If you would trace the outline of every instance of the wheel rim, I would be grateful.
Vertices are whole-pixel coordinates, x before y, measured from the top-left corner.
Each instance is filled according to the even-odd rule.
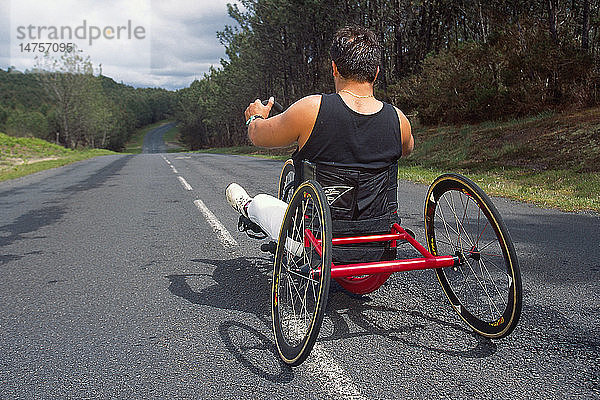
[[[289,202],[294,192],[295,172],[292,160],[288,160],[284,165],[280,178],[278,195],[279,199],[280,199],[287,203]]]
[[[285,202],[289,202],[290,199],[293,193],[294,185],[294,172],[290,172],[286,177],[286,181],[284,183],[282,199]]]
[[[459,257],[460,265],[435,270],[438,278],[455,311],[477,332],[487,337],[498,338],[508,335],[515,327],[520,315],[521,305],[521,284],[518,264],[510,236],[492,202],[478,186],[468,179],[459,175],[449,174],[438,178],[431,187],[428,193],[425,210],[426,231],[429,250],[435,255],[453,255]]]
[[[469,312],[477,319],[490,323],[501,319],[508,305],[508,293],[513,280],[507,272],[504,251],[493,226],[472,197],[462,192],[453,190],[445,192],[440,198],[436,210],[436,220],[442,223],[441,229],[436,230],[436,242],[439,254],[456,254],[462,262],[459,266],[443,269],[449,285],[461,304],[468,308]]]
[[[323,281],[320,273],[324,260],[316,251],[314,244],[307,242],[305,247],[305,229],[309,229],[319,241],[324,236],[321,212],[312,195],[305,192],[300,201],[291,214],[291,222],[285,232],[285,243],[281,245],[281,266],[274,300],[277,306],[277,312],[281,333],[286,345],[293,348],[302,346],[311,332],[315,321],[315,316],[323,291]]]

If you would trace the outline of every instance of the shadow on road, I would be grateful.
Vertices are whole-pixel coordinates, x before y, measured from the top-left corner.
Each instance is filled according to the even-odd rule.
[[[359,296],[348,293],[336,284],[332,284],[329,297],[327,317],[333,326],[329,334],[320,336],[320,341],[329,341],[366,336],[380,336],[389,340],[402,343],[408,347],[418,348],[441,354],[451,355],[464,358],[485,358],[497,352],[497,347],[492,341],[472,332],[460,324],[448,322],[419,311],[372,304],[370,296]],[[421,340],[409,340],[410,333],[418,333],[417,338],[427,335],[427,331],[432,329],[437,331],[450,330],[473,337],[476,342],[476,347],[457,350],[448,349],[445,343],[440,342],[438,346],[424,344]],[[351,332],[347,319],[356,325],[362,330]],[[400,320],[410,321],[399,325]]]
[[[203,305],[222,309],[238,311],[249,314],[254,314],[265,326],[270,327],[270,279],[266,274],[271,268],[271,260],[260,258],[242,258],[228,260],[193,259],[194,262],[212,265],[216,267],[211,277],[217,283],[199,291],[194,291],[188,283],[189,279],[206,275],[200,274],[170,275],[166,276],[170,283],[168,290],[175,295],[181,297],[194,304]],[[239,363],[252,373],[264,379],[278,383],[288,383],[294,378],[293,370],[279,359],[273,340],[252,327],[237,321],[226,321],[219,325],[219,335],[225,347]]]
[[[359,296],[350,294],[336,284],[332,282],[326,315],[319,339],[320,342],[335,341],[367,336],[379,336],[411,347],[463,358],[484,358],[496,353],[497,347],[493,342],[473,333],[460,324],[445,321],[419,311],[402,309],[390,306],[375,305],[369,296]],[[183,274],[166,276],[170,283],[168,290],[173,294],[195,304],[236,311],[255,315],[266,327],[271,328],[270,299],[271,278],[267,275],[272,269],[271,259],[242,257],[228,260],[194,259],[190,261],[216,266],[212,274]],[[293,379],[293,370],[279,359],[273,339],[254,328],[238,321],[225,321],[218,326],[219,334],[224,345],[234,358],[249,371],[262,378],[273,382],[286,383]],[[413,335],[411,340],[408,333],[417,333],[418,338],[432,330],[449,330],[475,338],[475,347],[449,349],[445,343],[424,343]],[[198,291],[193,290],[188,283],[188,279],[210,276],[216,283]],[[400,326],[396,325],[398,314],[407,322]],[[349,322],[359,327],[351,329]],[[391,327],[384,327],[382,323],[389,325],[392,320]]]
[[[241,364],[252,373],[264,379],[277,383],[287,383],[292,381],[294,377],[293,369],[287,365],[279,358],[274,344],[271,339],[254,328],[236,321],[227,321],[219,324],[219,331],[220,337],[225,346],[232,356]]]

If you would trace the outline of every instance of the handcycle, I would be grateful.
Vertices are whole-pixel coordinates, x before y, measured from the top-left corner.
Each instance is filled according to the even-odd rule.
[[[332,219],[327,197],[321,185],[315,180],[307,180],[296,185],[295,170],[292,160],[287,160],[282,168],[278,188],[278,197],[288,204],[275,249],[271,304],[273,329],[277,349],[282,361],[295,367],[305,361],[316,342],[325,312],[330,282],[332,278],[347,291],[357,294],[366,294],[380,288],[394,272],[433,269],[452,307],[472,330],[483,337],[494,339],[506,337],[514,330],[520,317],[522,305],[522,286],[519,266],[512,240],[499,212],[484,191],[471,180],[459,174],[444,174],[435,179],[429,187],[425,198],[424,213],[426,248],[414,238],[414,233],[393,222],[389,233],[342,237],[332,237]],[[337,246],[370,243],[387,241],[389,248],[397,248],[402,241],[415,249],[423,257],[348,264],[332,263],[332,247]]]

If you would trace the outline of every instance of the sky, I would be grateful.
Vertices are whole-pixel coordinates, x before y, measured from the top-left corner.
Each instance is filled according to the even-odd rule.
[[[235,3],[235,0],[104,0],[54,0],[50,1],[30,0],[0,0],[0,69],[5,70],[12,66],[21,71],[33,69],[39,62],[34,58],[42,56],[39,43],[50,43],[50,58],[60,58],[62,50],[73,43],[92,61],[96,75],[100,72],[116,81],[137,87],[163,87],[171,90],[190,86],[194,79],[201,79],[211,66],[219,67],[221,59],[226,57],[224,48],[216,37],[216,32],[236,22],[227,15],[227,3]]]

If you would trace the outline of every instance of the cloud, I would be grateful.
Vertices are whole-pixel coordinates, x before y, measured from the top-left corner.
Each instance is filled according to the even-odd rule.
[[[102,65],[102,73],[118,81],[138,87],[164,87],[170,89],[186,87],[196,78],[201,78],[212,66],[219,67],[221,59],[225,57],[225,50],[215,35],[227,25],[234,25],[235,21],[227,16],[227,4],[235,0],[180,0],[174,1],[144,0],[111,0],[99,2],[92,0],[55,0],[51,2],[40,2],[36,0],[0,0],[0,68],[5,69],[12,65],[21,70],[32,69],[35,65],[34,54],[23,50],[22,46],[36,42],[73,42],[89,56],[96,67]],[[70,37],[50,38],[51,26],[58,32],[71,33]],[[132,31],[137,27],[143,34],[138,38],[132,36]]]

